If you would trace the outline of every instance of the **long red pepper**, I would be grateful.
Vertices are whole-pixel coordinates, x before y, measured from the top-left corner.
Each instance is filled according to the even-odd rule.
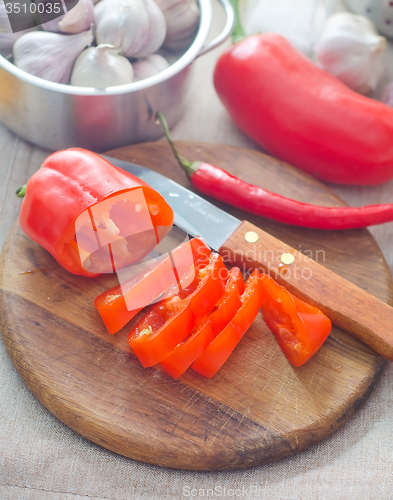
[[[272,155],[323,180],[341,184],[374,185],[393,179],[393,109],[382,103],[357,93],[323,70],[299,52],[283,37],[276,33],[266,33],[243,37],[238,10],[239,0],[231,0],[236,12],[238,24],[234,33],[236,42],[221,54],[217,61],[213,76],[214,87],[219,98],[234,122],[239,128]]]
[[[163,126],[165,134],[179,164],[184,170],[196,189],[211,197],[247,212],[277,221],[281,223],[317,229],[340,230],[365,227],[385,223],[393,220],[393,204],[382,204],[359,207],[327,207],[303,203],[287,198],[254,185],[247,183],[216,166],[199,161],[191,162],[187,160],[179,154],[171,138],[165,118],[161,113],[156,113]]]

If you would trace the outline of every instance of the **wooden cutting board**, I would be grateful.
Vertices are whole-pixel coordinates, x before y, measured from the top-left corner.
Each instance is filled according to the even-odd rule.
[[[299,369],[292,367],[281,352],[274,338],[259,316],[222,369],[210,380],[190,370],[176,381],[156,367],[143,369],[129,348],[126,340],[129,326],[114,336],[108,335],[93,305],[96,296],[116,283],[116,277],[108,275],[93,279],[74,276],[63,270],[46,251],[23,235],[16,221],[5,245],[0,264],[0,324],[5,345],[19,374],[38,399],[60,420],[89,440],[122,455],[148,463],[175,468],[201,470],[231,469],[269,463],[300,451],[326,437],[348,420],[372,391],[386,364],[384,360],[350,335],[335,329],[315,357]],[[392,284],[390,274],[379,248],[367,230],[328,232],[288,227],[225,208],[238,217],[248,219],[384,301],[392,304]],[[215,163],[248,181],[305,202],[336,206],[343,204],[333,193],[317,181],[285,164],[257,152],[223,145],[179,143],[180,153],[189,158]],[[123,148],[111,153],[120,158],[146,165],[191,188],[190,184],[175,162],[166,143],[160,142]]]

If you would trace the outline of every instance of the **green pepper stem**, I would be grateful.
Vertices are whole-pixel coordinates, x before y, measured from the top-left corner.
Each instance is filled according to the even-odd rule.
[[[20,187],[16,190],[16,195],[20,198],[24,198],[25,196],[26,190],[26,186],[28,185],[24,185]]]
[[[230,0],[231,5],[232,4],[234,11],[236,20],[234,29],[232,33],[232,41],[234,44],[241,41],[245,38],[246,38],[246,34],[242,25],[240,17],[239,6],[239,0]]]
[[[161,112],[157,112],[156,117],[162,125],[164,133],[173,152],[179,164],[183,169],[189,177],[196,172],[198,162],[191,162],[185,158],[181,155],[179,153],[172,139],[167,122],[164,116]]]

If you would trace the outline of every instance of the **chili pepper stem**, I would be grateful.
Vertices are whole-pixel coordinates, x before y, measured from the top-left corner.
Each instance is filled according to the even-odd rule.
[[[234,10],[235,16],[235,25],[234,29],[232,33],[232,40],[233,44],[237,43],[241,41],[245,38],[246,38],[246,34],[243,27],[240,19],[239,4],[239,0],[230,0],[230,4],[231,3]]]
[[[164,133],[173,152],[180,166],[181,166],[188,176],[190,176],[197,171],[200,162],[191,162],[179,154],[179,153],[172,139],[167,122],[164,116],[161,112],[157,112],[156,117],[162,125]]]
[[[20,187],[16,190],[16,195],[20,198],[24,198],[25,196],[26,190],[26,186],[28,185],[24,185]]]

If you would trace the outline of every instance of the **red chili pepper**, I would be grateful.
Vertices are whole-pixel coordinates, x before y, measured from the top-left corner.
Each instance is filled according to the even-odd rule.
[[[241,297],[241,306],[227,325],[215,338],[191,366],[192,369],[205,376],[210,378],[218,371],[228,358],[245,333],[251,325],[256,317],[261,306],[266,297],[266,293],[260,285],[259,272],[255,269],[247,281],[244,293]]]
[[[21,228],[29,237],[42,246],[66,269],[72,273],[92,277],[132,264],[148,254],[169,231],[173,223],[173,212],[162,196],[138,178],[114,166],[96,154],[86,150],[74,148],[53,153],[44,162],[41,168],[30,179],[25,189],[18,195],[25,196],[21,206],[19,220]]]
[[[94,303],[110,334],[116,333],[128,323],[141,309],[154,301],[178,280],[180,286],[180,278],[192,265],[195,261],[210,254],[211,250],[201,238],[193,238],[174,249],[170,254],[148,269],[141,275],[136,276],[124,283],[118,285],[106,291],[97,297]],[[190,283],[186,280],[183,286],[187,287]],[[135,303],[141,306],[135,308]]]
[[[238,127],[271,154],[323,180],[345,184],[372,185],[384,182],[393,177],[393,110],[380,102],[358,94],[318,67],[310,60],[297,51],[288,41],[278,34],[267,33],[248,37],[236,43],[222,54],[217,62],[214,73],[214,83],[217,94]],[[240,29],[235,38],[241,39]]]
[[[267,294],[267,298],[262,305],[261,310],[264,321],[276,337],[279,345],[288,360],[296,367],[300,367],[314,355],[322,345],[330,333],[332,325],[329,319],[318,309],[302,301],[294,296],[283,287],[279,285],[267,274],[263,274],[260,279],[261,283]]]
[[[220,255],[212,253],[207,264],[203,261],[202,265],[195,263],[197,277],[189,287],[173,296],[154,305],[129,333],[128,341],[132,349],[144,367],[151,366],[161,361],[181,342],[189,335],[194,328],[213,308],[223,294],[228,275],[227,270]]]
[[[161,120],[165,134],[179,164],[185,171],[193,185],[197,190],[211,197],[252,214],[275,220],[281,223],[317,229],[340,230],[365,227],[388,222],[393,220],[393,204],[383,204],[360,207],[327,207],[307,204],[290,199],[266,190],[261,187],[247,183],[216,166],[199,161],[190,162],[179,154],[172,140],[164,117],[161,113],[157,113],[157,117]]]
[[[240,296],[244,291],[245,285],[239,268],[234,267],[229,272],[228,279],[226,283],[224,292],[210,314],[199,323],[192,334],[185,340],[176,346],[174,350],[166,357],[160,363],[163,368],[175,379],[185,372],[188,367],[196,360],[213,340],[229,323],[241,306],[241,300]]]

